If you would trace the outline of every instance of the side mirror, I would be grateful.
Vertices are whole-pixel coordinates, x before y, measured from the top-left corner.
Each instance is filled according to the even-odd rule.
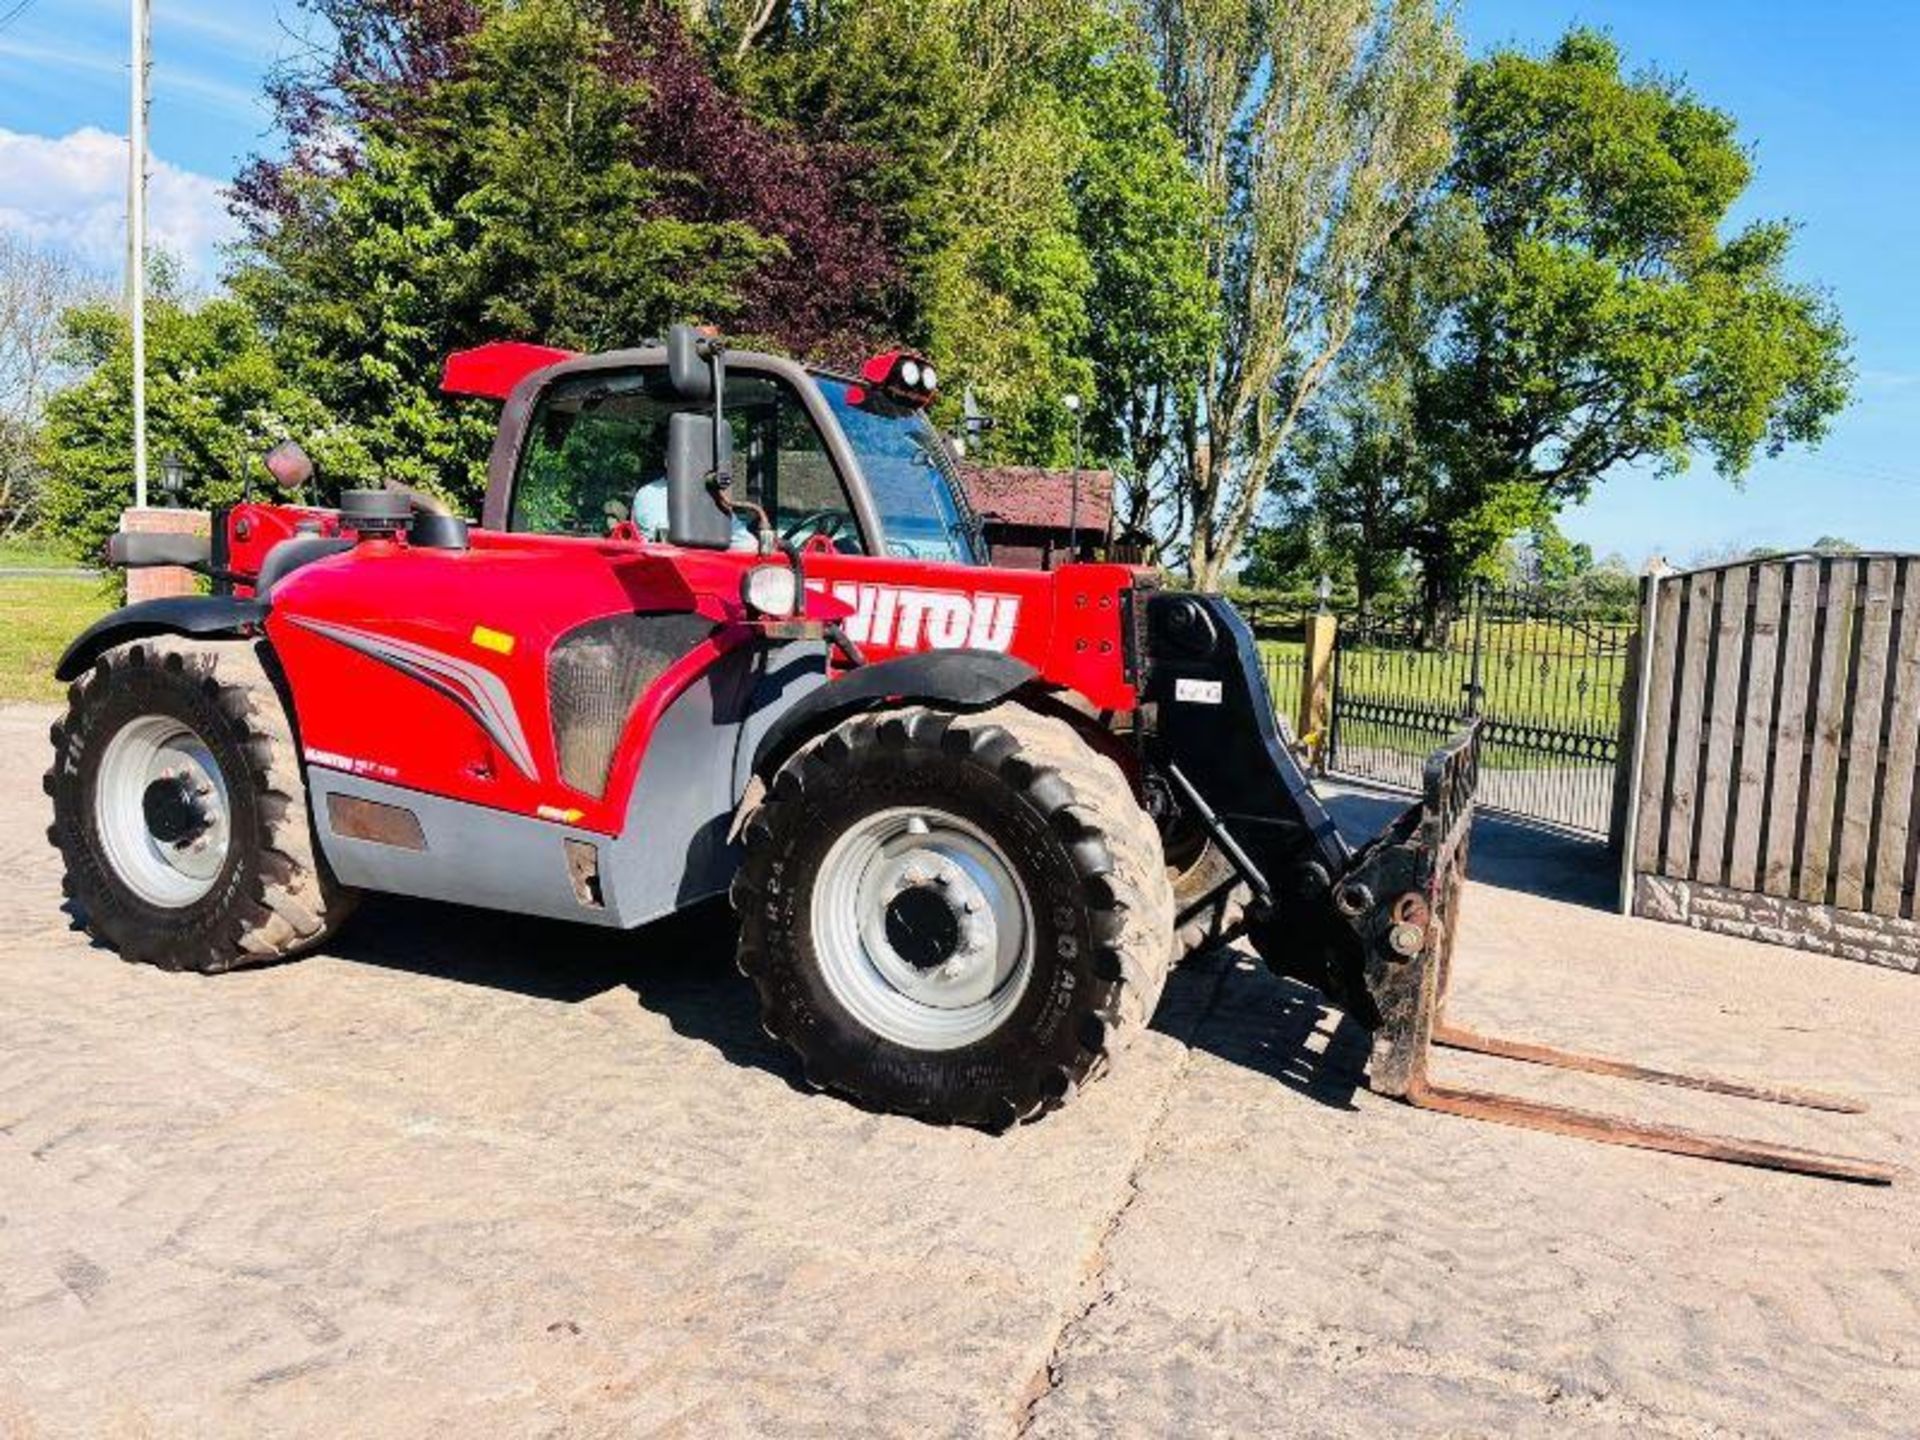
[[[713,372],[708,356],[702,353],[702,336],[696,327],[682,323],[670,327],[667,344],[669,380],[677,396],[687,401],[699,401],[713,398]]]
[[[264,464],[278,487],[285,493],[296,494],[310,482],[314,473],[314,464],[298,443],[290,440],[277,445],[264,456]]]
[[[732,476],[732,429],[716,427],[712,416],[680,411],[669,416],[667,453],[668,537],[671,544],[692,548],[724,550],[731,547],[734,532],[732,516],[720,505],[710,482],[715,473]]]

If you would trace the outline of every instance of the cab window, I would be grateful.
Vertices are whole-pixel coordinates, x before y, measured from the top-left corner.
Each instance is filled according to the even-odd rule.
[[[603,536],[629,521],[644,539],[665,540],[667,523],[666,454],[669,417],[678,410],[706,411],[706,402],[688,402],[673,392],[662,366],[642,370],[592,373],[564,378],[547,390],[533,416],[523,448],[509,520],[511,530],[538,534]],[[815,425],[790,387],[771,377],[737,374],[728,376],[724,409],[734,436],[734,491],[764,508],[783,537],[802,545],[818,537],[843,553],[864,554],[863,542],[843,485]],[[735,544],[750,549],[755,540],[744,517],[737,517]]]

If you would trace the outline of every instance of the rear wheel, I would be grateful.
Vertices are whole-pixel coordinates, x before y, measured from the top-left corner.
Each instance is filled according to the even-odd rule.
[[[748,852],[733,893],[741,917],[740,968],[757,983],[766,1027],[801,1054],[809,1079],[880,1107],[941,1120],[999,1127],[1060,1104],[1148,1021],[1164,986],[1174,910],[1157,833],[1114,763],[1093,751],[1065,721],[1007,705],[967,717],[914,708],[848,720],[787,762],[748,829]]]
[[[1175,908],[1173,961],[1176,965],[1190,956],[1221,946],[1239,933],[1252,894],[1222,850],[1200,828],[1177,822],[1174,832],[1164,838]]]
[[[211,973],[289,957],[322,941],[347,917],[354,896],[335,883],[315,848],[298,756],[284,705],[251,644],[157,637],[110,649],[69,692],[69,711],[52,729],[54,760],[45,782],[56,816],[50,837],[66,861],[66,891],[88,931],[132,962]]]

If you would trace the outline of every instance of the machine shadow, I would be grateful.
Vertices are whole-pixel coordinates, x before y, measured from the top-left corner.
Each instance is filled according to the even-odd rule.
[[[1586,908],[1613,911],[1618,901],[1619,865],[1606,842],[1482,810],[1475,817],[1469,873],[1472,881]],[[1414,800],[1412,796],[1343,781],[1321,783],[1322,796],[1339,829],[1352,843],[1383,830]]]
[[[705,902],[633,931],[609,930],[420,900],[371,895],[326,952],[340,959],[566,1004],[576,1004],[625,988],[642,1007],[664,1018],[677,1035],[706,1043],[732,1063],[773,1073],[798,1090],[806,1089],[797,1057],[762,1031],[753,989],[733,964],[734,923],[724,901]]]
[[[1262,962],[1239,950],[1223,948],[1188,958],[1172,975],[1153,1026],[1197,1050],[1274,1080],[1297,1094],[1333,1109],[1353,1111],[1355,1090],[1363,1087],[1371,1043],[1368,1032],[1304,983],[1274,975]]]
[[[724,900],[701,904],[629,933],[420,900],[370,895],[325,952],[342,960],[564,1004],[578,1004],[624,988],[682,1037],[707,1044],[731,1063],[776,1075],[798,1091],[808,1090],[797,1057],[762,1031],[752,986],[733,966],[734,922]],[[1367,1034],[1306,985],[1280,978],[1240,951],[1222,949],[1192,957],[1171,975],[1151,1028],[1181,1043],[1276,1080],[1290,1090],[1335,1109],[1353,1109],[1353,1092],[1362,1083],[1368,1051]]]

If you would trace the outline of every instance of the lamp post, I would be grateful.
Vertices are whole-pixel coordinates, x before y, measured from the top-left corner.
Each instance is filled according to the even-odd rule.
[[[965,387],[963,399],[962,433],[964,437],[963,454],[979,448],[984,459],[984,438],[986,433],[994,427],[995,421],[980,408],[973,388],[970,384]]]
[[[1077,559],[1079,499],[1082,462],[1082,438],[1081,399],[1077,393],[1068,393],[1062,397],[1062,403],[1074,419],[1074,466],[1070,485],[1069,552],[1070,560]]]
[[[131,83],[129,141],[127,299],[131,337],[134,498],[135,509],[144,509],[148,502],[147,406],[146,399],[146,227],[149,13],[150,0],[131,0]]]

